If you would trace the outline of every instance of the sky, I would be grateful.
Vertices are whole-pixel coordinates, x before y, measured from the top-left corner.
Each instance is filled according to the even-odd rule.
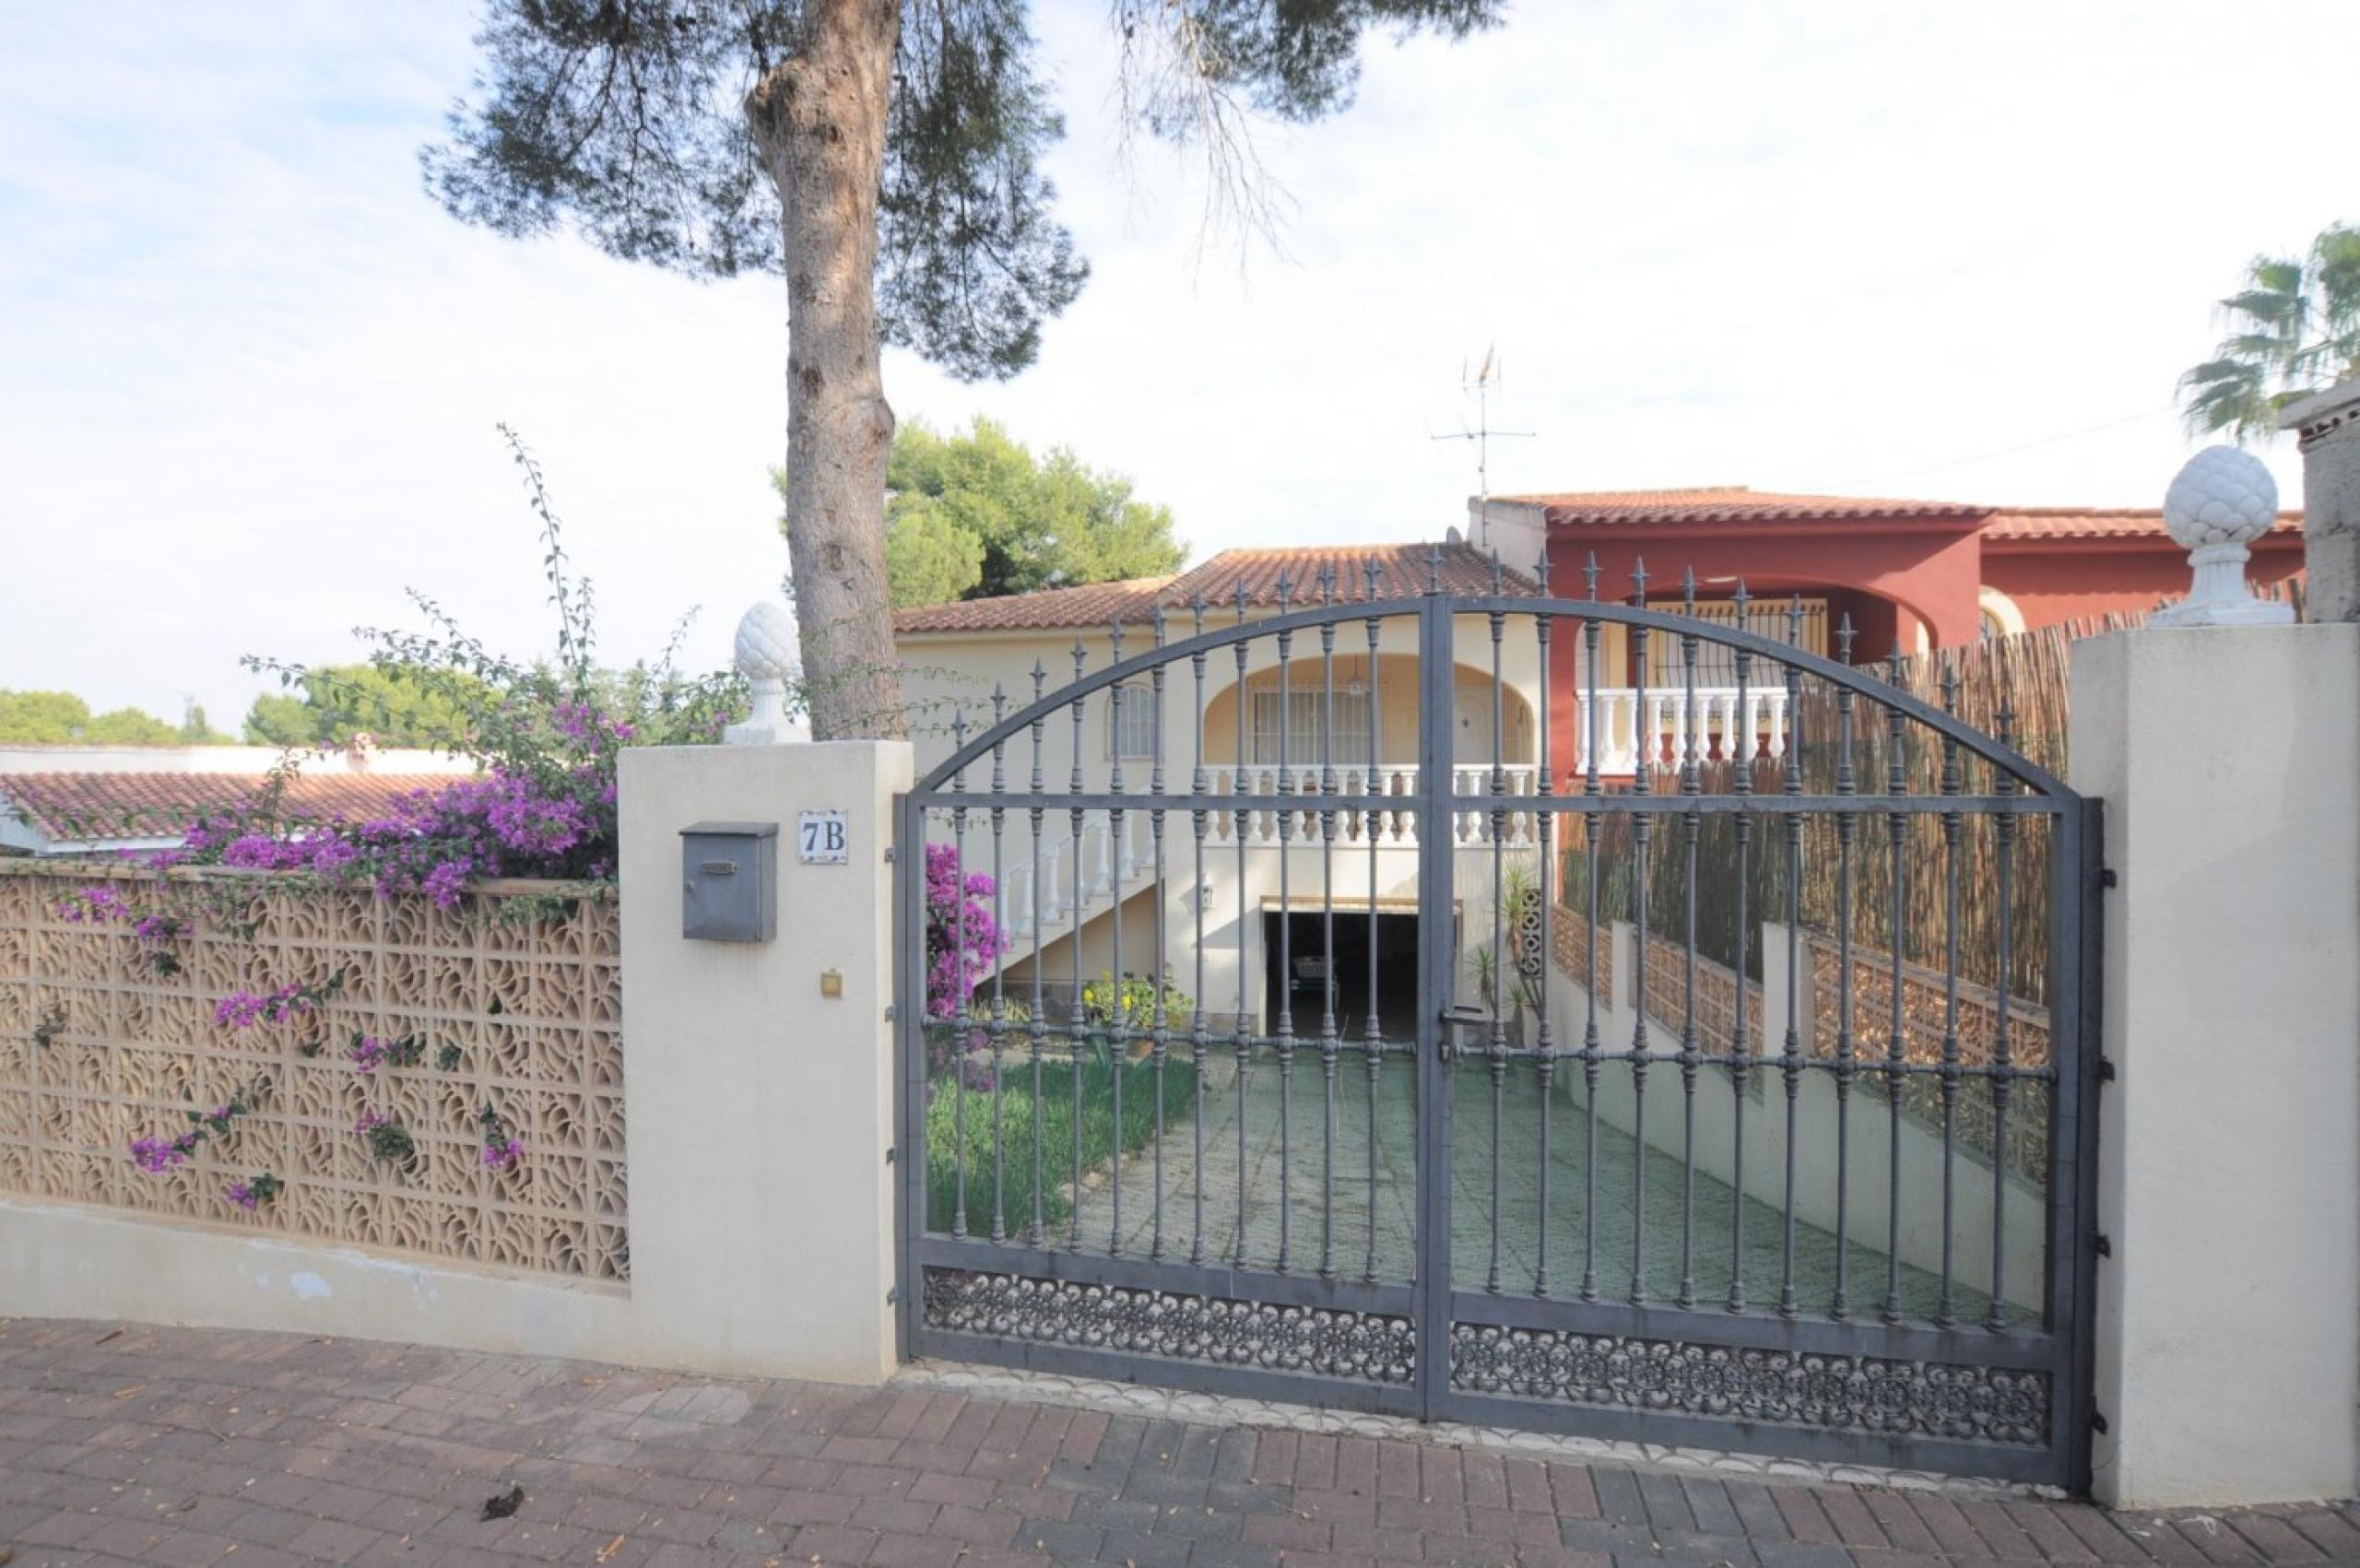
[[[2360,20],[2336,0],[1987,0],[1969,7],[1877,0],[1520,0],[1499,29],[1465,42],[1373,41],[1354,106],[1317,125],[1260,128],[1258,148],[1290,215],[1276,244],[1206,236],[1200,163],[1152,144],[1121,154],[1105,7],[1097,0],[1034,0],[1035,29],[1069,132],[1047,163],[1092,280],[1019,379],[974,386],[889,350],[885,383],[897,414],[949,428],[986,414],[1038,447],[1064,444],[1171,507],[1196,558],[1232,545],[1434,538],[1463,517],[1475,474],[1462,379],[1495,346],[1503,371],[1490,455],[1494,493],[1702,484],[2024,504],[2154,505],[2193,446],[2173,411],[2176,381],[2220,336],[2213,307],[2258,252],[2298,252],[2322,225],[2360,212],[2331,150],[2349,130],[2335,96],[2309,86],[2303,60],[2360,43]],[[450,219],[421,190],[416,155],[470,78],[476,14],[465,1],[220,0],[217,5],[0,8],[0,689],[57,688],[176,717],[188,698],[230,729],[265,683],[241,654],[314,664],[356,656],[355,627],[419,624],[405,590],[424,592],[492,648],[527,658],[554,644],[533,518],[498,426],[512,425],[539,457],[613,662],[654,654],[691,609],[687,663],[721,666],[742,610],[778,590],[786,561],[767,472],[784,454],[785,301],[774,277],[704,284],[607,259],[575,238],[509,242]],[[2266,454],[2295,505],[2300,468],[2284,440]]]

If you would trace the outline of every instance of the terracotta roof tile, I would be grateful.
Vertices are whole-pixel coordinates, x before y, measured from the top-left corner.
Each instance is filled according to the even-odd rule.
[[[1564,492],[1506,496],[1494,499],[1541,506],[1549,525],[1696,524],[1890,518],[1969,519],[1988,513],[1989,506],[1933,501],[1795,494],[1758,491],[1740,485],[1682,489],[1591,492]]]
[[[2022,540],[2168,537],[2159,509],[2016,508],[1996,511],[1980,532],[1985,540]],[[2304,524],[2301,511],[2282,511],[2266,536],[2299,536]]]
[[[894,615],[896,632],[949,632],[1060,629],[1147,619],[1158,590],[1175,580],[1169,575],[1045,590],[903,609]]]
[[[17,815],[51,840],[67,843],[103,839],[178,837],[200,812],[230,809],[252,801],[266,782],[260,774],[108,772],[0,774],[0,811]],[[422,789],[438,789],[466,775],[393,773],[295,777],[284,797],[287,810],[322,819],[377,817],[399,797]]]
[[[1360,598],[1367,593],[1369,566],[1376,567],[1378,597],[1412,597],[1426,592],[1429,549],[1437,549],[1438,582],[1445,594],[1468,595],[1490,594],[1493,581],[1491,557],[1462,542],[1433,547],[1422,543],[1302,547],[1224,551],[1176,579],[1160,597],[1169,609],[1186,607],[1201,592],[1210,606],[1233,604],[1238,587],[1243,584],[1249,607],[1275,607],[1281,576],[1289,581],[1293,604],[1304,607],[1317,598],[1322,568],[1333,572],[1337,598]],[[1522,573],[1504,570],[1501,583],[1509,594],[1527,595],[1536,592],[1535,584]]]
[[[1172,616],[1186,610],[1199,592],[1211,608],[1233,605],[1241,584],[1250,607],[1276,607],[1281,577],[1289,582],[1292,604],[1305,607],[1318,598],[1321,569],[1332,571],[1338,599],[1359,598],[1367,592],[1367,568],[1375,566],[1380,597],[1412,597],[1425,591],[1429,545],[1419,543],[1230,549],[1177,576],[1141,579],[932,606],[896,612],[895,630],[900,633],[1083,629],[1115,622],[1145,623],[1159,604]],[[1439,546],[1439,581],[1446,594],[1480,595],[1492,591],[1491,558],[1463,542]],[[1503,572],[1503,584],[1510,594],[1531,595],[1537,586],[1522,573]]]

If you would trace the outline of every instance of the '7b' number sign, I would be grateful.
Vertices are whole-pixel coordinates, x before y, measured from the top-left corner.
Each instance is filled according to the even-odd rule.
[[[803,810],[799,820],[798,850],[800,861],[805,864],[845,864],[848,860],[848,838],[844,816],[842,810]]]

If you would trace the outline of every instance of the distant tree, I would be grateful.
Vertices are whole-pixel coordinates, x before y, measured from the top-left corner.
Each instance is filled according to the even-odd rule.
[[[55,690],[24,691],[0,690],[0,744],[162,745],[181,743],[181,730],[138,708],[125,707],[93,716],[87,701],[77,694]]]
[[[2249,265],[2244,289],[2219,303],[2229,331],[2212,359],[2189,370],[2181,379],[2186,420],[2193,434],[2227,430],[2238,443],[2276,434],[2281,410],[2312,393],[2360,374],[2360,227],[2335,223],[2320,232],[2305,258],[2258,256]]]
[[[787,278],[787,539],[815,737],[903,734],[906,727],[891,633],[883,506],[894,419],[880,382],[880,344],[909,346],[963,378],[1011,376],[1037,356],[1043,323],[1076,298],[1087,271],[1052,212],[1055,192],[1037,162],[1063,128],[1037,74],[1025,0],[486,0],[474,91],[452,112],[450,142],[423,155],[427,184],[454,215],[513,236],[538,234],[568,222],[608,253],[710,277],[775,269]],[[1462,36],[1496,19],[1503,0],[1111,0],[1123,58],[1119,100],[1128,121],[1161,137],[1204,147],[1219,190],[1253,197],[1255,165],[1241,131],[1246,109],[1308,123],[1350,102],[1363,35],[1379,29]]]
[[[945,437],[915,419],[897,430],[888,479],[886,550],[892,605],[899,607],[1172,572],[1186,559],[1168,507],[1134,501],[1127,478],[1093,470],[1062,446],[1040,460],[996,422],[978,417],[965,432]]]
[[[415,679],[365,663],[311,667],[290,679],[301,694],[290,691],[258,695],[246,716],[243,728],[247,743],[285,747],[345,746],[357,735],[367,734],[380,746],[429,748],[449,746],[463,738],[459,706]]]
[[[176,736],[180,743],[190,745],[218,745],[234,743],[233,737],[211,728],[205,708],[192,699],[184,700],[183,720]]]
[[[17,691],[0,690],[0,744],[69,744],[80,738],[91,718],[86,701],[69,692],[48,690]]]
[[[138,708],[125,707],[93,716],[79,738],[83,744],[162,746],[183,744],[180,728]]]

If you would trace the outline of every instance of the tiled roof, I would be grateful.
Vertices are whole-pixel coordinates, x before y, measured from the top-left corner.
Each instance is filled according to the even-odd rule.
[[[1970,519],[1988,513],[1989,507],[1957,502],[1765,492],[1740,485],[1682,489],[1592,492],[1569,492],[1505,496],[1493,499],[1543,507],[1549,525],[1696,524],[1893,518]]]
[[[1169,610],[1187,607],[1200,592],[1210,606],[1234,605],[1237,589],[1243,584],[1249,607],[1275,607],[1280,577],[1290,582],[1292,603],[1303,607],[1319,598],[1322,569],[1332,572],[1337,599],[1360,598],[1368,594],[1368,568],[1376,568],[1376,597],[1392,598],[1422,595],[1427,587],[1430,550],[1434,553],[1439,586],[1445,594],[1466,595],[1489,595],[1494,584],[1491,556],[1459,541],[1437,547],[1419,543],[1226,550],[1178,578],[1159,596]],[[1519,572],[1502,571],[1502,585],[1507,593],[1524,595],[1537,592],[1534,583]]]
[[[1996,511],[1980,532],[1985,540],[2023,540],[2168,537],[2160,511],[2154,509],[2021,508]],[[2299,536],[2303,526],[2303,513],[2299,511],[2282,512],[2265,536]]]
[[[1338,599],[1358,599],[1368,592],[1368,568],[1376,568],[1379,597],[1411,597],[1426,591],[1429,545],[1410,543],[1229,549],[1176,576],[1140,579],[926,607],[896,612],[895,631],[902,633],[1076,629],[1150,620],[1158,604],[1174,617],[1186,611],[1200,593],[1210,607],[1233,607],[1241,584],[1249,607],[1275,607],[1281,577],[1288,581],[1292,605],[1305,607],[1319,598],[1322,568],[1332,572]],[[1491,558],[1462,542],[1438,546],[1438,580],[1444,592],[1456,595],[1488,595],[1493,582]],[[1502,572],[1503,585],[1509,594],[1532,594],[1536,585],[1520,572]]]
[[[18,817],[48,839],[63,843],[122,839],[177,838],[199,813],[234,808],[253,801],[267,781],[263,774],[63,772],[0,774],[0,813]],[[320,819],[379,817],[399,797],[419,790],[441,788],[462,775],[338,773],[316,776],[300,774],[290,780],[282,805],[287,811]]]
[[[896,632],[947,632],[1060,629],[1147,619],[1158,590],[1176,580],[1169,575],[1038,591],[903,609],[894,615]]]

